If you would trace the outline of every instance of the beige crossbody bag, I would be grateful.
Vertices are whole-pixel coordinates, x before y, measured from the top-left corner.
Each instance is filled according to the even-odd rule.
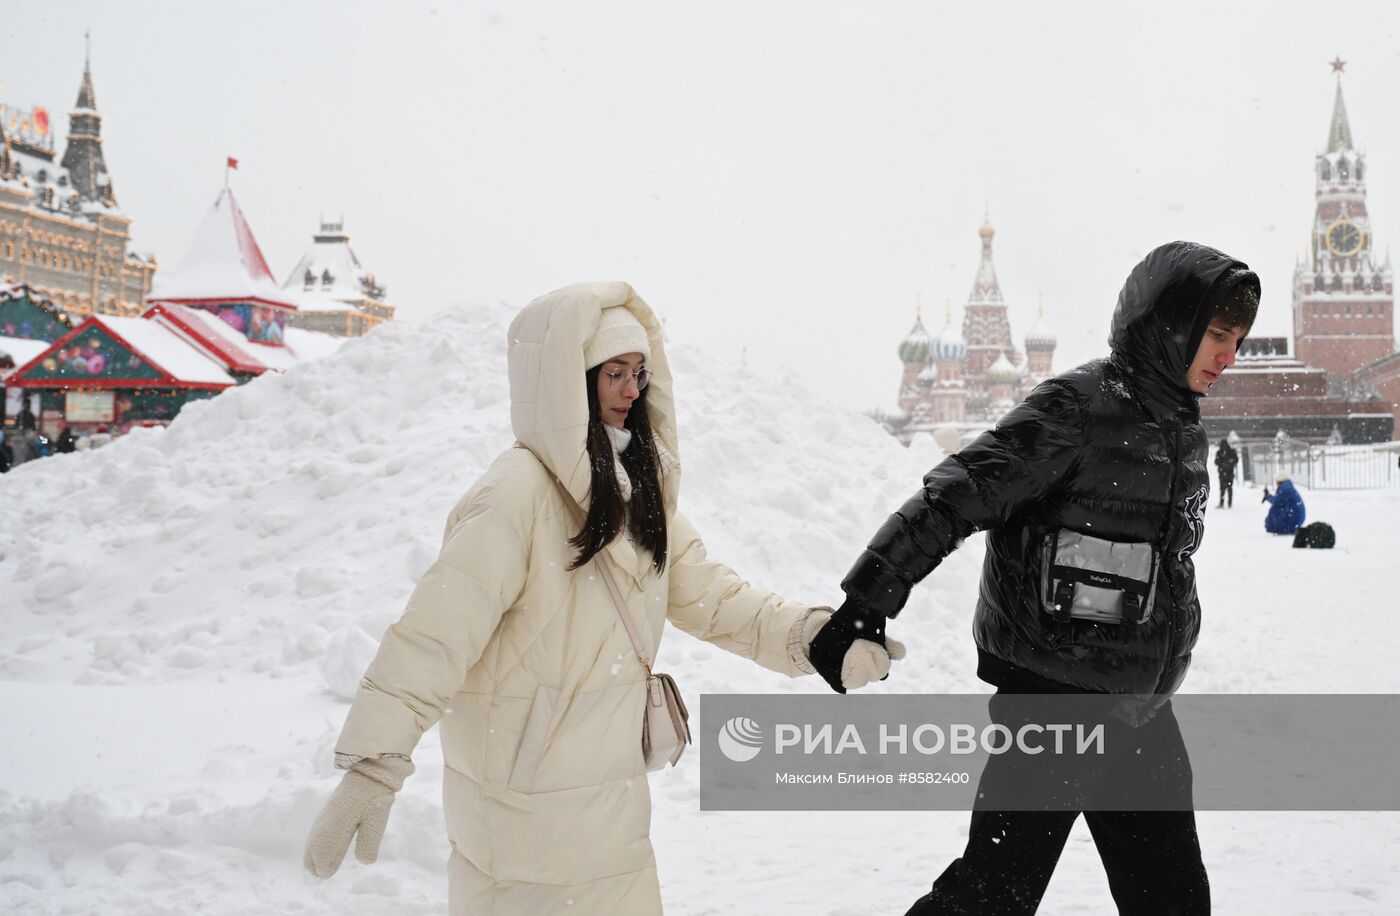
[[[688,713],[675,680],[669,674],[653,672],[650,659],[639,638],[603,552],[599,551],[593,558],[593,562],[610,594],[639,661],[646,673],[646,703],[643,714],[642,731],[642,750],[647,771],[661,769],[668,763],[675,765],[692,739],[688,725]],[[581,510],[557,476],[554,481],[564,501],[577,521],[582,525]]]

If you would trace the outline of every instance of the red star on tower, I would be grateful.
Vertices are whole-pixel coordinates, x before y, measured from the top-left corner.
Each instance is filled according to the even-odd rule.
[[[1329,63],[1333,70],[1333,72],[1338,74],[1342,73],[1347,62],[1342,60],[1339,56]]]

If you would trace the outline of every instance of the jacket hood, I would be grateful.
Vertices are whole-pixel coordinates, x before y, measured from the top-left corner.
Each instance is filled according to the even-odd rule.
[[[580,506],[587,507],[591,484],[591,471],[587,451],[588,405],[584,348],[598,328],[603,308],[624,305],[646,330],[652,356],[646,364],[653,374],[646,393],[646,405],[653,434],[676,461],[663,461],[663,499],[668,515],[675,512],[679,483],[678,450],[672,380],[664,347],[661,326],[651,308],[623,281],[572,284],[531,301],[513,320],[508,331],[508,362],[513,432],[520,443],[530,448],[561,481]]]
[[[1217,304],[1238,284],[1249,284],[1258,296],[1261,290],[1258,277],[1245,263],[1208,246],[1178,240],[1155,248],[1132,270],[1119,295],[1111,327],[1109,342],[1115,362],[1132,377],[1135,390],[1155,413],[1167,413],[1194,405],[1201,396],[1191,391],[1186,383],[1186,374]]]

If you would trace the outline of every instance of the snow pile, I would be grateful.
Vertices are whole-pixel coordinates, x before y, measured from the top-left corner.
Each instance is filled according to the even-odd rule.
[[[294,362],[303,362],[322,358],[335,352],[348,339],[325,333],[287,326],[284,330],[284,344],[295,356]]]
[[[450,309],[429,326],[392,322],[320,359],[189,406],[168,430],[141,430],[100,450],[27,463],[0,480],[0,728],[9,739],[0,761],[0,912],[33,913],[443,913],[447,845],[440,814],[441,759],[435,730],[425,737],[390,821],[380,864],[350,862],[328,883],[300,873],[301,840],[335,779],[330,754],[356,680],[438,546],[447,510],[511,439],[504,351],[508,306]],[[939,456],[931,438],[906,451],[862,415],[815,400],[795,380],[712,359],[680,342],[671,347],[679,408],[684,506],[715,557],[791,599],[827,604],[864,543]],[[1206,628],[1187,687],[1196,691],[1396,690],[1394,602],[1385,581],[1400,493],[1306,493],[1310,515],[1337,525],[1337,551],[1297,551],[1263,534],[1256,492],[1240,487],[1234,510],[1211,513],[1199,564]],[[668,914],[751,912],[853,914],[904,911],[963,845],[966,814],[700,813],[695,752],[677,770],[653,776],[654,832]],[[1400,885],[1381,857],[1400,832],[1396,815],[1201,815],[1203,843],[1222,911],[1387,912],[1400,903]],[[877,692],[981,691],[969,631],[983,547],[974,537],[922,586],[891,630],[911,651]],[[677,632],[667,634],[657,666],[676,675],[691,704],[706,692],[826,691],[816,678],[789,681]],[[1065,913],[1112,909],[1098,860],[1082,827],[1073,835],[1041,911]],[[886,868],[877,875],[820,867],[835,855]]]
[[[436,555],[447,510],[511,441],[503,343],[512,309],[497,306],[449,311],[431,325],[391,323],[344,345],[335,359],[316,361],[189,406],[168,430],[141,430],[101,450],[25,465],[7,482],[15,494],[0,524],[0,584],[11,597],[0,654],[0,677],[119,684],[271,674],[284,677],[325,668],[333,689],[342,694],[359,676],[384,627],[397,616],[412,585]],[[911,455],[854,412],[816,405],[793,379],[775,379],[677,347],[674,359],[680,405],[684,503],[715,555],[779,592],[818,604],[837,600],[839,578],[890,508],[912,492],[922,471]]]

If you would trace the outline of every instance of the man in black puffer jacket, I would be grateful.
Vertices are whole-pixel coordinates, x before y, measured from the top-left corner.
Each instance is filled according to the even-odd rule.
[[[1111,355],[1044,382],[989,431],[927,473],[923,488],[884,523],[842,584],[847,600],[811,644],[812,664],[839,693],[841,658],[857,637],[883,642],[886,618],[897,617],[912,589],[973,531],[986,530],[986,556],[974,621],[979,677],[1006,693],[1090,693],[1147,695],[1123,704],[1133,725],[1186,756],[1168,700],[1185,676],[1201,622],[1192,555],[1201,543],[1209,482],[1198,400],[1231,364],[1254,319],[1260,296],[1259,278],[1243,263],[1205,245],[1176,241],[1157,248],[1133,269],[1119,297],[1111,328]],[[908,915],[940,913],[1034,913],[1077,813],[978,811],[974,811],[967,849]],[[1121,913],[1208,913],[1209,891],[1191,810],[1170,812],[1086,812]],[[1109,554],[1129,559],[1118,590],[1095,587],[1069,567],[1094,567]],[[1159,780],[1160,772],[1127,775]],[[1189,793],[1189,761],[1181,778]]]

